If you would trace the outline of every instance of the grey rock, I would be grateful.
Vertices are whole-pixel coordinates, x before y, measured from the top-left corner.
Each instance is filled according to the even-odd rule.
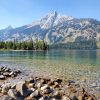
[[[35,88],[30,88],[30,90],[34,92],[35,90]]]
[[[41,83],[37,83],[36,86],[38,88],[40,88],[42,84]]]
[[[0,80],[4,80],[6,77],[4,75],[0,75]]]
[[[9,89],[8,94],[9,96],[15,99],[17,99],[18,95],[17,90],[13,89]]]
[[[44,89],[42,93],[45,94],[49,94],[53,92],[53,90],[49,87],[45,89],[45,91]]]
[[[48,85],[47,84],[42,87],[41,88],[42,91],[46,89],[47,87],[48,89]]]
[[[6,73],[3,73],[4,76],[9,77],[9,72],[4,72]]]
[[[71,99],[67,96],[63,96],[62,99],[63,100],[69,100]]]
[[[50,96],[44,96],[39,99],[40,100],[53,100],[49,98],[51,97]]]
[[[31,98],[35,97],[39,97],[40,96],[40,92],[37,90],[36,90],[31,94],[30,95]]]
[[[44,99],[46,98],[42,97],[38,100],[46,100]]]
[[[20,82],[19,81],[16,85],[16,89],[22,96],[26,96],[30,93],[27,91],[27,88],[24,81]]]
[[[12,72],[9,73],[10,76],[14,74],[13,70]]]
[[[0,91],[4,94],[7,94],[8,90],[11,88],[11,84],[9,83],[2,85],[2,91]]]
[[[13,100],[15,99],[9,96],[3,96],[2,100]]]

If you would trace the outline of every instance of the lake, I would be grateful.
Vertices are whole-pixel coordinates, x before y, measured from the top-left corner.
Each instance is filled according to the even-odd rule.
[[[14,68],[18,68],[24,71],[25,70],[29,70],[35,73],[43,75],[49,75],[57,77],[67,78],[80,79],[98,79],[100,76],[100,50],[51,50],[47,51],[0,51],[0,64],[3,65],[7,65],[9,67]]]

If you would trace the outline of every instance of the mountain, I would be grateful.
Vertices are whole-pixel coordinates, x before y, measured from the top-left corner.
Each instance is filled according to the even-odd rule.
[[[15,28],[10,27],[12,26],[7,27],[6,29],[0,30],[0,41],[14,41],[12,40],[17,39],[19,41],[27,41],[31,38],[30,37],[34,40],[33,41],[37,38],[41,40],[43,40],[47,42],[52,47],[58,47],[75,48],[96,48],[96,44],[99,43],[100,39],[100,21],[94,20],[96,19],[88,18],[82,18],[80,19],[74,18],[71,16],[61,15],[56,12],[52,12],[41,18],[40,20],[34,21],[31,24],[25,25],[21,27]]]

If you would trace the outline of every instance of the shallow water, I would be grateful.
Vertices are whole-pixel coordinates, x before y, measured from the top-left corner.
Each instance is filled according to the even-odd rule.
[[[48,51],[0,51],[0,62],[1,66],[3,64],[8,66],[12,68],[18,68],[24,70],[30,70],[34,72],[35,73],[43,75],[51,75],[64,78],[82,79],[98,79],[100,76],[100,50],[50,50]]]

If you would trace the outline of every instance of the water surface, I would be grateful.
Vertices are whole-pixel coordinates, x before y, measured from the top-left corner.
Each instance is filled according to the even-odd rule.
[[[51,75],[66,78],[85,78],[94,79],[92,78],[98,79],[100,76],[100,50],[50,50],[48,51],[0,51],[0,64],[3,64],[8,66],[12,68],[19,68],[23,70],[30,70],[36,73],[43,75]]]

